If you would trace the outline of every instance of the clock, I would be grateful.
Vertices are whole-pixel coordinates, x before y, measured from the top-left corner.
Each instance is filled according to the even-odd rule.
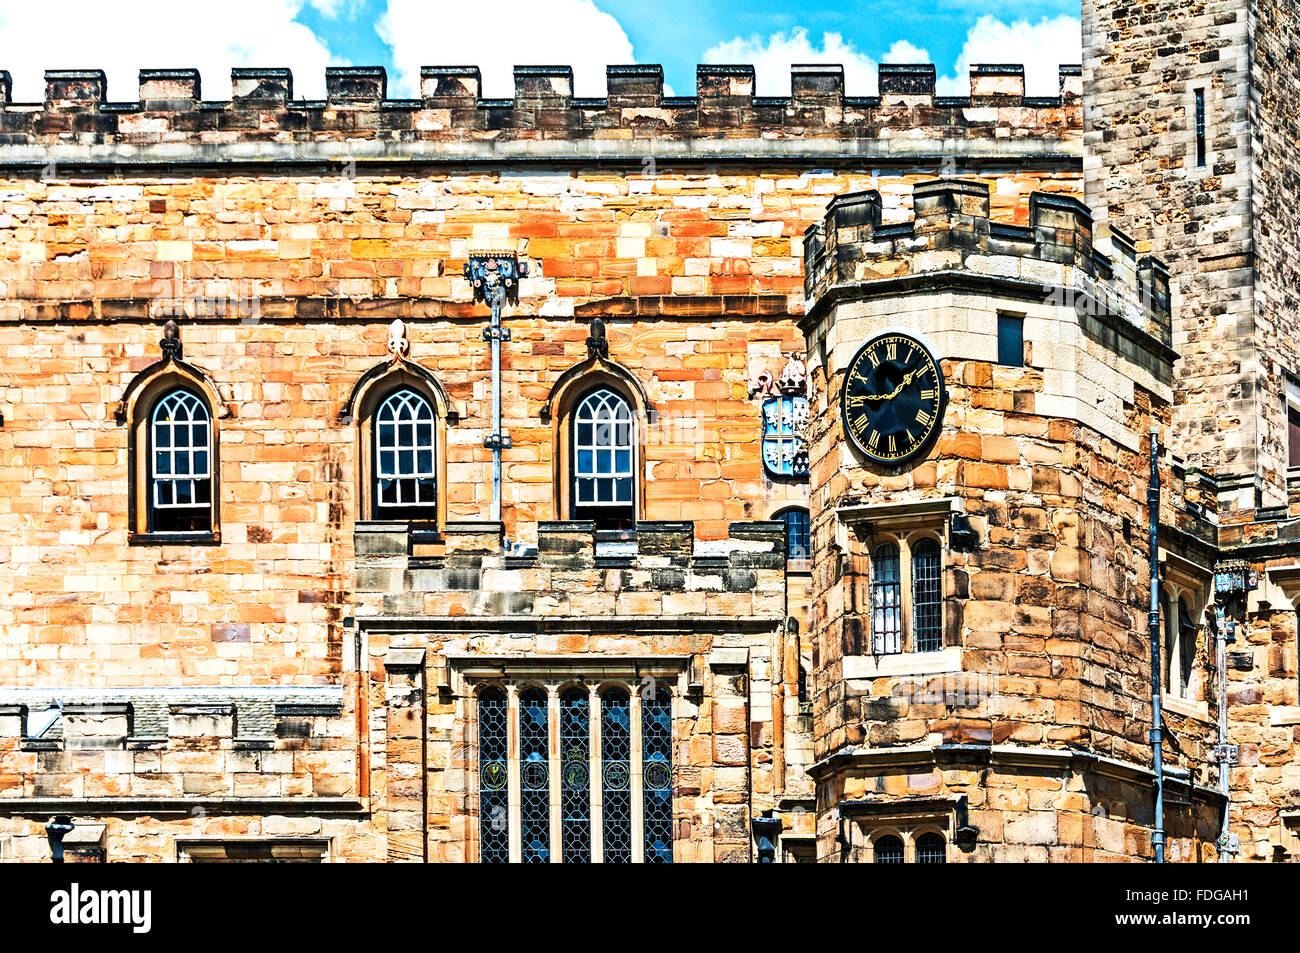
[[[846,371],[841,396],[842,411],[845,429],[855,446],[870,460],[897,467],[922,453],[941,425],[946,399],[946,391],[942,371],[927,347],[915,338],[900,332],[885,332],[869,340],[857,351]]]

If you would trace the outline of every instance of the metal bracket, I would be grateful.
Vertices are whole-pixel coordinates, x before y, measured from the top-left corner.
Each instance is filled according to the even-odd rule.
[[[1215,761],[1237,764],[1239,760],[1239,746],[1232,744],[1216,744],[1213,750],[1213,757]]]
[[[483,447],[490,449],[506,449],[511,447],[511,439],[509,435],[492,434],[484,438]]]
[[[488,327],[483,329],[482,335],[484,341],[490,341],[494,336],[498,338],[502,341],[511,341],[511,333],[508,328],[500,327]]]
[[[1219,850],[1224,853],[1235,854],[1240,852],[1240,842],[1238,833],[1226,833],[1217,838],[1216,843]]]

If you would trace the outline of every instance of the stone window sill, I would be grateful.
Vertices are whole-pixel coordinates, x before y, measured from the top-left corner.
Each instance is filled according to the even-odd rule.
[[[1186,717],[1206,722],[1210,721],[1207,701],[1196,702],[1168,695],[1162,694],[1161,704],[1164,710]]]
[[[1281,706],[1277,707],[1273,707],[1270,712],[1270,724],[1273,726],[1287,726],[1300,725],[1300,706]]]
[[[843,660],[843,676],[845,680],[867,680],[885,677],[902,677],[960,672],[962,667],[961,647],[953,646],[937,652],[919,653],[905,653],[877,656],[845,656]]]
[[[220,545],[220,532],[172,533],[129,532],[128,537],[128,544],[135,546],[195,546]]]

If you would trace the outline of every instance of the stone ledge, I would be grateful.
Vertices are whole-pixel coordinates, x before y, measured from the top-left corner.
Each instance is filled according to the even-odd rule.
[[[954,673],[962,673],[962,649],[958,646],[951,646],[937,652],[917,653],[902,653],[880,656],[845,656],[842,661],[843,677],[846,681]]]

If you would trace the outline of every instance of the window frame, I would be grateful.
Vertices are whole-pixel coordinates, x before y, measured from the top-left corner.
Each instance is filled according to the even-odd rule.
[[[473,848],[468,854],[476,862],[488,862],[483,859],[480,716],[479,701],[489,691],[503,691],[506,697],[505,740],[508,762],[508,863],[523,862],[521,787],[521,698],[526,692],[540,690],[546,693],[548,717],[549,815],[549,863],[574,862],[565,856],[564,801],[562,790],[564,759],[560,736],[562,698],[578,689],[587,693],[589,730],[588,815],[589,844],[583,863],[605,863],[605,760],[602,750],[605,699],[619,693],[626,696],[629,723],[628,780],[630,863],[654,862],[647,858],[646,804],[648,799],[644,776],[646,737],[643,722],[645,707],[644,678],[602,677],[588,681],[572,675],[546,678],[523,675],[485,678],[469,687],[466,714],[470,722],[473,748],[470,792],[480,821],[473,828]],[[669,836],[674,836],[678,798],[676,793],[680,768],[676,749],[679,741],[682,689],[675,676],[655,682],[667,696],[671,733],[667,747],[671,764]],[[675,839],[672,862],[676,861]]]
[[[440,477],[442,472],[439,449],[439,414],[436,401],[418,387],[402,382],[385,389],[377,395],[371,416],[369,488],[373,519],[383,521],[437,522],[443,488]],[[416,440],[411,449],[415,455],[416,471],[411,477],[399,475],[394,478],[404,482],[430,478],[433,482],[433,501],[427,504],[411,503],[384,504],[380,502],[381,460],[382,449],[380,443],[382,421],[378,418],[392,400],[407,392],[422,401],[431,414],[432,439],[428,449],[432,454],[432,467],[430,476],[422,478],[417,460],[422,447]],[[396,443],[393,452],[398,455],[402,444]],[[411,425],[418,428],[418,416]],[[396,419],[393,426],[401,426]]]
[[[924,527],[912,530],[878,533],[868,552],[868,565],[866,574],[868,598],[867,605],[868,621],[867,630],[868,654],[874,657],[907,655],[920,656],[934,656],[948,648],[947,625],[947,565],[945,541],[941,529]],[[916,648],[916,634],[915,549],[921,542],[932,542],[937,546],[938,568],[938,622],[939,644],[937,648],[921,651]],[[876,558],[878,552],[885,546],[895,546],[898,555],[899,569],[899,617],[898,650],[893,652],[880,652],[876,650],[877,641],[875,628]]]
[[[1293,440],[1300,441],[1300,434],[1293,434],[1292,426],[1300,427],[1300,379],[1288,373],[1284,377],[1283,421],[1286,468],[1290,479],[1300,478],[1300,442],[1293,443]]]
[[[381,374],[360,383],[349,404],[357,425],[357,522],[399,522],[429,524],[441,529],[446,522],[447,427],[459,418],[435,381],[425,379],[426,371],[408,363],[391,366]],[[410,515],[388,513],[376,505],[378,452],[376,423],[379,410],[391,395],[402,389],[412,390],[427,402],[433,414],[435,505],[427,508],[429,512]]]
[[[567,422],[564,453],[566,476],[564,481],[567,491],[563,511],[571,520],[592,520],[599,528],[632,529],[641,511],[641,477],[640,416],[635,402],[623,389],[604,379],[591,384],[578,392],[565,416]],[[626,475],[619,474],[616,466],[613,476],[601,476],[597,470],[594,476],[581,476],[578,471],[580,414],[588,401],[602,393],[607,393],[620,402],[627,412],[630,442],[626,449],[630,455],[630,468]],[[628,480],[631,500],[625,503],[603,504],[599,502],[583,503],[578,500],[578,483],[580,479]],[[614,463],[621,448],[617,443],[611,443],[609,452]],[[590,450],[596,455],[599,445],[593,442]]]
[[[215,487],[213,440],[213,413],[201,393],[191,386],[178,384],[159,394],[148,408],[145,473],[147,481],[146,496],[146,529],[150,535],[184,537],[209,536],[213,532],[212,498]],[[173,472],[178,455],[175,441],[177,426],[170,421],[171,443],[164,449],[157,444],[159,425],[157,416],[165,403],[177,398],[190,400],[187,408],[191,414],[185,425],[192,441],[196,419],[192,414],[194,409],[201,410],[205,416],[203,421],[206,432],[206,445],[203,450],[207,457],[206,475],[201,480],[193,473],[193,458],[198,449],[197,444],[190,442],[184,448],[190,459],[191,473],[179,479],[175,471],[161,479],[157,470],[158,455],[164,452],[168,454]],[[193,485],[196,493],[199,482],[207,482],[208,502],[187,506],[159,503],[159,491],[161,483],[171,483],[175,495],[177,484],[187,481]],[[164,510],[186,510],[205,513],[207,526],[185,529],[160,529],[157,525]]]
[[[129,481],[127,541],[129,545],[216,545],[220,543],[220,502],[221,494],[219,405],[203,381],[172,365],[145,384],[124,413],[128,426],[128,467]],[[155,447],[154,416],[161,403],[177,391],[183,391],[196,400],[207,416],[209,492],[206,528],[194,530],[160,530],[155,528],[155,489],[153,476]]]
[[[1025,315],[999,312],[996,317],[997,357],[997,366],[1024,368],[1027,363],[1024,331]],[[1015,333],[1019,343],[1019,355],[1013,360],[1008,359],[1011,355],[1004,350],[1004,343],[1006,348],[1010,349],[1010,343],[1004,341],[1004,329],[1015,327]]]
[[[772,514],[771,519],[775,521],[781,521],[784,525],[786,557],[787,564],[792,563],[803,563],[811,561],[812,555],[811,530],[811,519],[809,507],[797,504],[782,507]],[[798,556],[794,554],[791,546],[789,516],[797,513],[803,515],[807,531],[807,544],[804,551],[804,555]]]

